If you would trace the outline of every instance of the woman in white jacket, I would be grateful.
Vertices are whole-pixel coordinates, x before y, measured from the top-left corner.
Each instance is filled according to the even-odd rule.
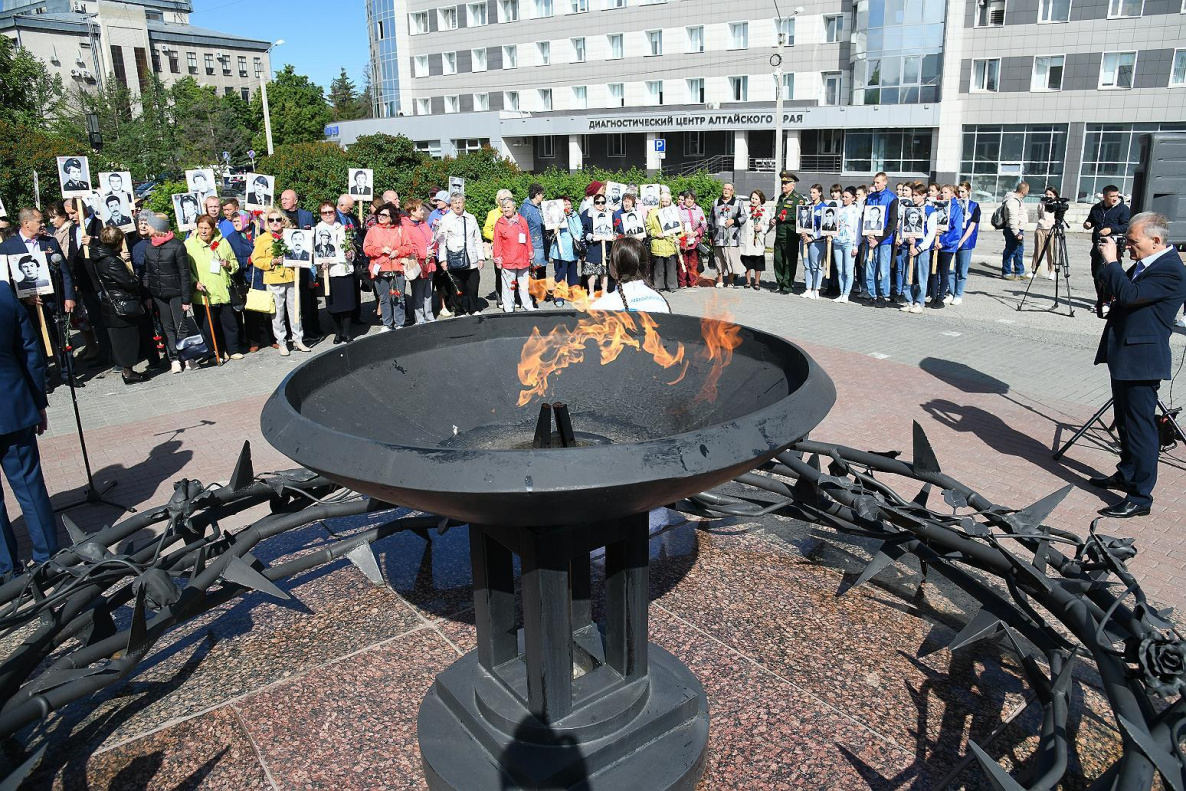
[[[481,233],[481,227],[473,215],[465,211],[465,196],[459,193],[452,193],[450,200],[451,210],[442,215],[436,227],[435,236],[438,252],[438,264],[446,268],[458,293],[457,306],[459,315],[473,315],[479,313],[478,293],[481,269],[484,263]]]
[[[760,286],[761,272],[765,271],[766,236],[771,226],[773,212],[766,207],[764,193],[759,189],[750,194],[750,202],[747,208],[748,220],[741,228],[740,255],[745,270],[746,286],[758,290]]]

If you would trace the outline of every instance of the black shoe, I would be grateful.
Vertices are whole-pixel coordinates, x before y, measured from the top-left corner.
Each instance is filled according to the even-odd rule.
[[[1106,477],[1094,477],[1089,480],[1089,484],[1098,488],[1108,489],[1126,492],[1130,489],[1129,483],[1122,478],[1118,473],[1114,473]]]
[[[139,383],[146,381],[146,377],[134,371],[130,376],[121,373],[122,379],[125,385],[129,385]]]
[[[1128,500],[1125,500],[1119,504],[1101,509],[1097,512],[1102,516],[1116,518],[1128,518],[1148,515],[1150,512],[1150,506],[1140,506]]]
[[[333,344],[336,345],[340,344],[344,342],[344,340],[341,335],[336,335],[333,340]]]

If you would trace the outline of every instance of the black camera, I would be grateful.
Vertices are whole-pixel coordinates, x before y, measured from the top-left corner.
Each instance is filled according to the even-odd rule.
[[[1045,206],[1047,211],[1057,214],[1065,214],[1069,207],[1069,199],[1065,198],[1060,198],[1042,197],[1042,202]]]

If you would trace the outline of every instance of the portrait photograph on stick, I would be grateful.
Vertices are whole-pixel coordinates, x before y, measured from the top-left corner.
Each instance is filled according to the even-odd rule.
[[[175,217],[179,230],[186,231],[196,229],[196,222],[201,210],[201,205],[196,195],[189,193],[180,193],[172,196]]]
[[[453,176],[449,178],[449,195],[456,194],[465,195],[465,179],[461,177]]]
[[[867,205],[864,209],[862,228],[862,234],[867,235],[878,236],[884,232],[886,221],[885,207],[877,205]]]
[[[344,233],[342,228],[320,222],[314,229],[314,261],[319,264],[331,264],[344,262],[345,258],[342,243]]]
[[[100,171],[98,175],[96,187],[96,191],[102,194],[115,193],[130,193],[133,188],[133,180],[129,171]]]
[[[626,185],[611,181],[606,184],[606,193],[607,207],[610,212],[620,210],[622,203],[622,197],[627,191]]]
[[[646,212],[659,206],[660,192],[660,184],[642,184],[640,187],[640,203]]]
[[[831,237],[837,235],[839,230],[839,204],[834,201],[829,201],[824,204],[821,214],[820,233],[822,236]]]
[[[551,230],[557,230],[565,227],[565,202],[562,200],[547,200],[542,203],[541,209],[544,219],[546,229]]]
[[[645,235],[645,231],[644,218],[641,212],[637,210],[631,210],[629,211],[624,211],[621,217],[621,223],[623,235],[641,238]]]
[[[615,237],[612,216],[609,212],[593,212],[591,217],[592,225],[592,232],[594,241],[612,241]]]
[[[99,195],[98,216],[105,226],[117,227],[125,231],[133,229],[136,224],[131,210],[132,204],[131,194],[126,192],[110,192]]]
[[[922,239],[925,235],[925,213],[923,208],[918,206],[906,206],[902,212],[901,233],[903,239]]]
[[[266,210],[274,206],[274,176],[264,174],[248,173],[246,177],[246,184],[245,207],[250,210]]]
[[[57,157],[57,162],[61,187],[62,198],[89,197],[92,192],[92,186],[89,169],[89,158],[85,156],[73,156],[69,157]]]
[[[300,229],[284,229],[283,236],[284,242],[287,249],[283,258],[283,265],[289,267],[294,267],[308,266],[311,261],[311,231]]]
[[[21,254],[8,256],[8,263],[10,270],[11,282],[18,298],[25,298],[43,295],[53,294],[54,290],[45,253],[40,250],[34,250]]]
[[[373,170],[362,168],[349,168],[348,172],[349,194],[356,199],[370,200],[374,198],[373,177]],[[267,193],[271,194],[270,187]]]
[[[950,215],[950,201],[946,200],[936,200],[933,204],[934,211],[933,215],[935,219],[937,234],[944,234],[949,228],[950,223],[949,219]]]
[[[800,204],[796,209],[796,231],[799,233],[809,233],[814,234],[813,210],[811,205],[807,204]]]
[[[660,226],[663,236],[669,236],[678,235],[681,231],[682,226],[679,208],[673,205],[657,208]]]
[[[194,169],[185,171],[187,190],[197,196],[199,204],[204,203],[205,199],[212,196],[217,197],[218,193],[217,186],[213,169]]]

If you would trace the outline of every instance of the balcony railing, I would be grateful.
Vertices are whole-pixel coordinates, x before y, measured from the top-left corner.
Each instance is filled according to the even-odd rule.
[[[831,154],[805,155],[800,156],[801,164],[800,166],[803,171],[814,172],[839,173],[842,168],[842,162],[843,158],[841,154]]]

